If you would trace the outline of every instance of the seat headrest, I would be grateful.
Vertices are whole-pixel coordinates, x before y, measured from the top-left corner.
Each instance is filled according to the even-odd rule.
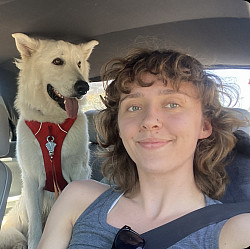
[[[8,113],[6,107],[3,100],[1,96],[0,97],[0,118],[1,116],[0,123],[0,156],[4,156],[4,155],[8,154],[9,150],[9,130]]]
[[[237,139],[237,143],[231,155],[233,160],[230,163],[226,168],[228,174],[230,178],[230,183],[226,186],[226,191],[222,199],[222,202],[231,202],[250,201],[250,166],[249,168],[250,162],[250,136],[242,130],[238,130],[233,133]]]
[[[238,118],[243,119],[241,120],[246,120],[246,119],[250,120],[250,114],[247,110],[240,108],[234,108],[231,110],[235,111],[236,114]],[[242,130],[245,132],[250,136],[250,125],[245,127],[240,127],[237,129]]]

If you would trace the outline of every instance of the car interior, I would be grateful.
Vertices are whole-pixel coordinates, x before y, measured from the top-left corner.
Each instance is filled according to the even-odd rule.
[[[97,0],[63,0],[59,1],[39,0],[35,1],[29,0],[5,0],[0,2],[0,140],[0,225],[4,213],[11,209],[20,196],[22,185],[18,163],[15,155],[16,137],[15,128],[17,124],[18,116],[14,106],[14,102],[17,90],[17,84],[18,70],[14,64],[14,59],[20,57],[11,34],[19,32],[35,37],[69,41],[76,44],[96,39],[99,43],[94,50],[89,59],[91,67],[89,79],[90,83],[100,82],[100,74],[103,64],[112,58],[124,55],[130,48],[145,46],[157,48],[166,48],[179,50],[187,53],[201,61],[208,70],[219,70],[230,69],[245,70],[249,81],[244,83],[250,97],[250,2],[243,0],[174,0],[140,0],[134,1],[130,0],[122,1],[111,0],[107,1]],[[250,126],[240,128],[234,132],[238,140],[233,159],[227,168],[231,181],[222,200],[224,202],[236,202],[250,199]],[[92,178],[99,181],[103,179],[101,168],[102,159],[97,154],[98,149],[97,132],[95,128],[94,118],[98,112],[94,105],[85,110],[89,122],[90,152],[90,165],[93,170]],[[242,118],[250,120],[250,103],[248,107],[240,106],[234,109]],[[97,91],[95,94],[100,95]]]
[[[4,162],[0,161],[0,229],[1,227],[2,219],[4,215],[8,196],[12,179],[12,175],[10,170],[9,168]],[[1,96],[0,97],[0,112],[1,116],[0,129],[0,156],[5,156],[9,151],[9,130],[8,113]]]

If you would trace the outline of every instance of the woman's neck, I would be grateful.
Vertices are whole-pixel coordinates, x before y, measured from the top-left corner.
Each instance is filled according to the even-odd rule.
[[[147,214],[150,216],[161,216],[161,213],[166,214],[171,212],[171,213],[192,211],[199,208],[205,206],[205,200],[204,195],[198,188],[195,182],[193,174],[186,174],[178,175],[178,177],[170,176],[159,176],[149,175],[148,177],[139,175],[140,177],[139,185],[135,188],[134,192],[127,196],[132,200],[137,202],[145,212]]]

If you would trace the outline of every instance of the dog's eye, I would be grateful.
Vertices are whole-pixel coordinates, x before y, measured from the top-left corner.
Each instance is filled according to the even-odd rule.
[[[77,64],[77,65],[80,70],[81,66],[81,62],[80,60]]]
[[[51,62],[55,65],[63,65],[64,63],[64,61],[60,58],[56,58]]]

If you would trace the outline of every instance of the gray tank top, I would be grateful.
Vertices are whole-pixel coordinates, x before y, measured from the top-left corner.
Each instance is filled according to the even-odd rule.
[[[115,236],[119,229],[112,226],[107,223],[107,215],[110,209],[116,201],[121,195],[121,192],[116,192],[110,188],[97,198],[80,216],[76,222],[73,228],[71,240],[68,248],[73,249],[111,249],[113,242]],[[194,233],[186,237],[169,248],[174,249],[185,249],[189,248],[196,249],[218,249],[219,247],[218,243],[219,239],[219,235],[222,228],[226,221],[227,220],[214,224],[213,224],[201,229]],[[206,206],[210,205],[215,204],[220,202],[213,200],[206,196]],[[155,247],[150,249],[156,249]]]

